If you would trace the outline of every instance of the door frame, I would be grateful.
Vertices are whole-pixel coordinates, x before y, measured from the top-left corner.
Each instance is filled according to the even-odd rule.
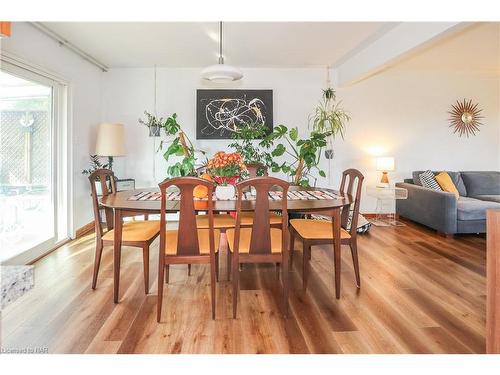
[[[54,236],[50,239],[43,242],[11,258],[4,260],[1,264],[28,264],[48,253],[65,242],[70,238],[73,225],[73,206],[72,197],[73,193],[72,172],[73,167],[72,163],[71,118],[70,96],[71,92],[69,82],[65,79],[30,63],[12,54],[8,54],[2,51],[0,55],[0,69],[6,73],[47,86],[52,87],[52,105],[51,112],[52,118],[51,141],[51,165],[52,199],[54,214]]]

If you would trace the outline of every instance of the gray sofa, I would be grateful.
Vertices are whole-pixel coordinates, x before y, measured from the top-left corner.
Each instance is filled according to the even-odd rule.
[[[424,171],[414,171],[412,179],[405,179],[403,183],[396,183],[397,187],[408,189],[408,200],[396,200],[396,211],[399,215],[432,228],[444,234],[469,233],[486,233],[486,210],[492,208],[500,209],[500,171],[448,172],[461,196],[457,199],[453,193],[438,191],[422,187],[418,175]]]

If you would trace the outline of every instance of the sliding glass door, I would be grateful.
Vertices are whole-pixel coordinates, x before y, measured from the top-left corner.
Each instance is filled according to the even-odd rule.
[[[60,236],[58,222],[58,200],[65,198],[59,196],[58,181],[57,129],[59,85],[49,79],[20,69],[7,70],[2,68],[0,72],[0,263],[15,259],[21,264],[31,260],[56,245]]]

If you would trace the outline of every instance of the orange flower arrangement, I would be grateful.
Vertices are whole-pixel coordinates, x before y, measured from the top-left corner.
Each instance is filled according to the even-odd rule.
[[[209,173],[218,184],[235,184],[246,169],[241,156],[239,153],[226,153],[223,151],[218,151],[207,163],[207,169]]]

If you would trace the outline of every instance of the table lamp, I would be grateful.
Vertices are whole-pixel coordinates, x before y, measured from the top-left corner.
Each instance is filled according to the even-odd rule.
[[[388,171],[389,172],[394,170],[394,157],[380,157],[376,159],[376,163],[377,171],[381,171],[382,173],[382,177],[380,181],[377,185],[379,187],[389,187]]]
[[[108,165],[109,169],[112,169],[113,157],[118,156],[124,156],[126,153],[125,149],[124,124],[119,124],[103,123],[99,125],[96,144],[96,154],[99,156],[104,156],[108,157]]]

